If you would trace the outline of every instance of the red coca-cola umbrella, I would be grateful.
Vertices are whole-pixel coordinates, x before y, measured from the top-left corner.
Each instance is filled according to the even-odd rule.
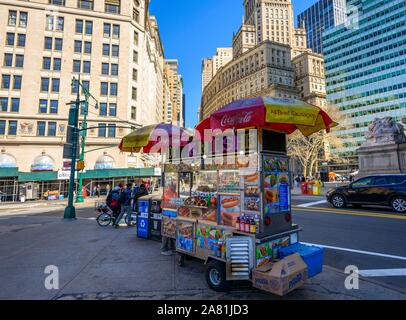
[[[198,124],[196,130],[203,136],[205,130],[219,130],[223,131],[227,129],[240,129],[252,127],[268,129],[289,134],[297,130],[301,131],[303,135],[308,136],[323,129],[328,131],[337,125],[324,110],[318,107],[299,100],[291,99],[281,99],[269,97],[257,97],[252,98],[237,100],[223,107]]]

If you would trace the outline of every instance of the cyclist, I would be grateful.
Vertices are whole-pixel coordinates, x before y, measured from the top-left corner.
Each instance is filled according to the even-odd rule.
[[[113,212],[113,217],[115,218],[114,225],[116,222],[117,218],[120,213],[121,209],[120,202],[120,188],[119,186],[115,186],[109,193],[106,199],[106,203]]]
[[[131,198],[132,189],[131,191],[132,185],[131,183],[127,183],[126,188],[122,191],[120,196],[119,201],[121,207],[121,211],[118,217],[115,222],[114,226],[117,227],[119,222],[125,214],[131,216],[131,204],[132,196]],[[127,219],[129,220],[127,222],[129,227],[131,224],[131,219]]]

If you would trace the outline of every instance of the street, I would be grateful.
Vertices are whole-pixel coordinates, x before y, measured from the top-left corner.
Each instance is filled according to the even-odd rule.
[[[54,211],[29,213],[26,209],[11,215],[3,211],[0,216],[0,298],[9,299],[21,298],[30,299],[281,299],[275,296],[252,288],[249,282],[235,282],[230,292],[218,293],[208,289],[204,276],[205,264],[196,260],[187,260],[184,269],[178,266],[175,256],[161,256],[159,242],[136,239],[134,228],[102,228],[96,225],[94,208],[90,207],[79,209],[77,221],[62,221],[63,211],[57,207]],[[308,281],[306,285],[288,295],[284,299],[406,299],[406,276],[361,277],[359,290],[346,290],[344,286],[345,275],[343,271],[347,265],[355,265],[361,270],[386,269],[406,269],[406,254],[401,244],[405,239],[406,217],[393,215],[389,210],[363,209],[334,210],[322,203],[312,206],[313,202],[320,202],[323,198],[293,196],[293,220],[303,228],[299,241],[332,247],[340,249],[326,249],[323,273]],[[60,281],[58,290],[47,290],[44,286],[44,268],[49,265],[58,266]],[[368,253],[355,253],[354,250],[368,251]],[[383,217],[369,216],[382,213]],[[391,258],[377,254],[396,256]],[[308,207],[297,207],[301,205],[311,205]]]

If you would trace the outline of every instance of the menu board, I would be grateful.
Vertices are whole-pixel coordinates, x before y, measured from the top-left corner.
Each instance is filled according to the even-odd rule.
[[[265,203],[264,214],[270,214],[275,213],[288,212],[290,207],[290,202],[289,171],[289,162],[287,157],[278,156],[264,155],[263,157],[264,179],[264,195]]]
[[[162,219],[162,233],[163,235],[171,238],[175,238],[176,236],[176,220],[166,216],[163,216]]]
[[[258,212],[261,210],[260,201],[260,194],[259,173],[255,170],[241,170],[241,175],[242,187],[244,191],[244,212]]]
[[[164,179],[163,198],[163,206],[166,208],[176,208],[181,200],[178,196],[178,173],[172,172],[168,173],[165,173]]]
[[[240,180],[239,171],[237,170],[225,170],[219,172],[219,186],[218,188],[219,192],[239,192],[240,188]]]
[[[194,224],[193,222],[183,221],[179,221],[178,219],[176,229],[176,245],[177,249],[178,249],[192,253],[194,252],[194,247],[193,243],[194,237]]]
[[[237,219],[241,214],[241,197],[237,195],[220,195],[219,198],[220,204],[219,202],[220,214],[220,220],[223,225],[235,227]]]

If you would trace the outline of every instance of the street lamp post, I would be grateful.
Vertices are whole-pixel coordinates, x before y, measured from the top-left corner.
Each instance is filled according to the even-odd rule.
[[[87,133],[87,119],[89,104],[89,98],[92,97],[96,102],[96,109],[98,108],[97,101],[92,95],[86,87],[81,83],[79,77],[78,84],[78,90],[82,89],[83,94],[85,95],[84,108],[82,105],[83,115],[83,120],[80,132],[81,132],[81,150],[80,154],[79,159],[82,163],[84,160],[85,148],[85,144]],[[76,199],[76,203],[83,203],[84,201],[82,192],[83,180],[83,173],[81,169],[78,173],[78,190]]]

